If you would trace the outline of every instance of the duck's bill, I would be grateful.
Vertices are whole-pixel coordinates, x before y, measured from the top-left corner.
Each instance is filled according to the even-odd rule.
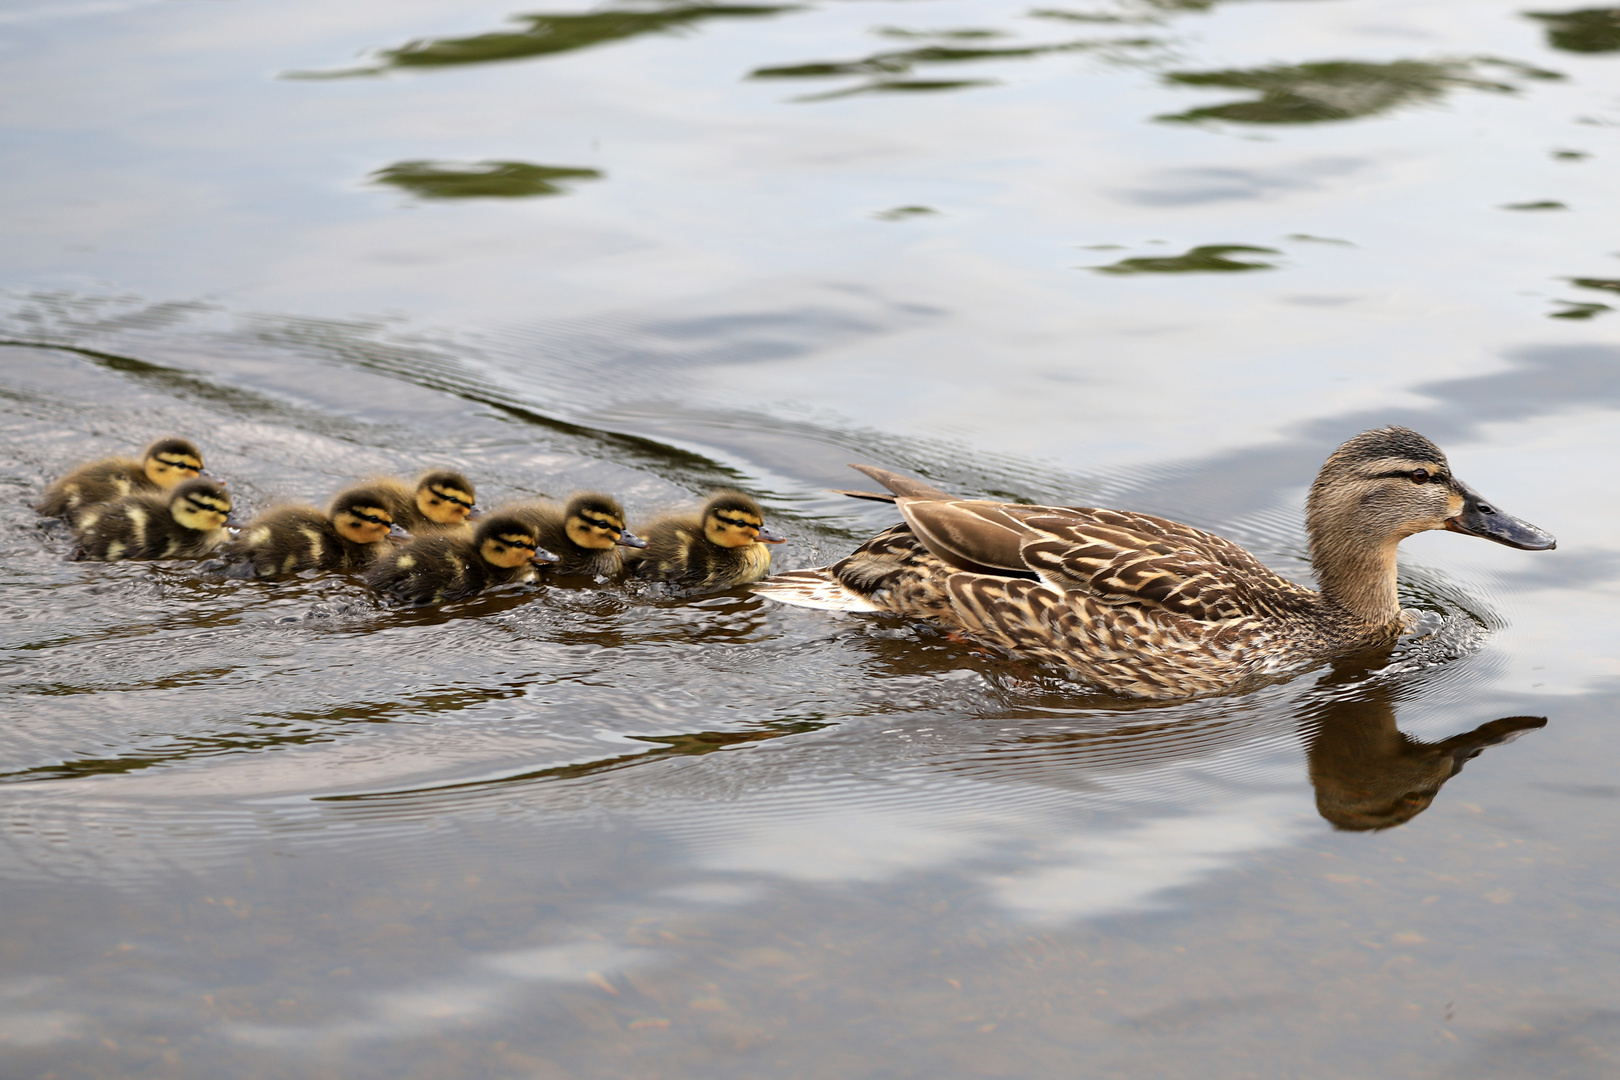
[[[774,544],[786,542],[788,538],[784,535],[777,532],[766,527],[762,526],[758,529],[758,534],[757,538],[758,542]]]
[[[530,560],[533,564],[542,565],[560,561],[560,557],[548,550],[542,548],[538,548]]]
[[[398,523],[392,523],[387,534],[387,539],[398,541],[405,541],[412,539],[412,534]]]
[[[624,529],[620,534],[616,541],[617,544],[625,546],[644,549],[649,546],[648,541]]]
[[[1462,512],[1445,520],[1445,527],[1451,531],[1487,539],[1512,547],[1527,550],[1550,550],[1556,547],[1556,538],[1537,527],[1498,510],[1465,485],[1460,485],[1465,502]]]

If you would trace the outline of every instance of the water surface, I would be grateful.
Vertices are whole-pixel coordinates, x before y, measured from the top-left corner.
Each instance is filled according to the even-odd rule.
[[[1615,780],[1616,411],[1620,411],[1620,251],[1611,189],[1620,142],[1620,55],[1612,10],[1370,0],[1024,5],[978,1],[567,5],[5,1],[0,184],[0,575],[0,1076],[307,1077],[1613,1077],[1620,1057],[1620,786]],[[197,440],[244,507],[316,499],[365,474],[462,468],[487,503],[596,486],[619,494],[635,523],[730,484],[762,499],[789,568],[829,562],[892,521],[892,509],[839,498],[853,460],[913,471],[963,494],[1158,512],[1235,538],[1287,576],[1309,582],[1300,508],[1324,455],[1363,427],[1407,423],[1442,443],[1462,479],[1560,539],[1548,554],[1433,533],[1403,544],[1402,594],[1435,632],[1386,656],[1352,658],[1244,696],[1143,707],[896,622],[776,607],[741,592],[688,600],[647,588],[551,588],[402,613],[343,577],[227,582],[180,563],[82,565],[28,507],[71,464],[178,431]]]

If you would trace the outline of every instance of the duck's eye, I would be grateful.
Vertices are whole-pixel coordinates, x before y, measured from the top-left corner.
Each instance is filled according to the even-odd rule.
[[[1421,468],[1413,470],[1409,475],[1411,479],[1414,483],[1421,484],[1428,482],[1431,478],[1428,470]]]

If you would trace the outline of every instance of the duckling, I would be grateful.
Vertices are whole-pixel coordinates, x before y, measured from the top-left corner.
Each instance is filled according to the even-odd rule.
[[[73,525],[81,508],[115,500],[131,494],[167,491],[182,482],[197,477],[203,470],[203,456],[193,443],[183,438],[165,437],[150,443],[139,461],[126,458],[110,458],[81,466],[51,485],[36,509],[42,516],[65,519]]]
[[[230,497],[222,484],[209,478],[196,478],[181,483],[168,492],[146,492],[127,495],[111,502],[81,508],[75,526],[78,543],[73,558],[107,562],[134,559],[202,558],[227,541],[230,535],[225,527],[231,507]]]
[[[722,491],[715,494],[698,515],[671,515],[655,521],[647,530],[646,550],[625,552],[624,561],[638,578],[666,581],[707,590],[724,590],[758,581],[768,574],[771,556],[766,545],[784,542],[786,537],[764,527],[762,509],[754,499],[737,491]]]
[[[382,556],[364,576],[368,584],[396,601],[416,605],[447,602],[470,596],[489,587],[531,581],[536,577],[536,565],[557,561],[557,556],[539,547],[537,529],[515,514],[497,513],[479,522],[475,529],[461,533],[444,533],[419,537]]]
[[[611,497],[600,493],[576,493],[565,506],[549,503],[522,504],[506,508],[506,512],[514,513],[536,528],[541,546],[558,554],[560,560],[546,569],[559,575],[580,575],[609,580],[623,572],[624,562],[620,547],[646,548],[648,543],[625,528],[625,515],[619,503]]]
[[[294,505],[275,508],[255,518],[220,552],[227,563],[233,564],[233,576],[263,577],[293,573],[300,570],[362,571],[388,549],[390,536],[404,538],[407,534],[394,523],[385,494],[375,486],[362,486],[343,491],[334,497],[326,514],[311,506]]]
[[[458,531],[475,509],[475,490],[473,484],[461,473],[449,470],[435,470],[422,474],[411,489],[396,478],[380,477],[367,481],[368,485],[382,492],[388,500],[388,508],[394,521],[415,535]]]
[[[1291,583],[1228,540],[1176,522],[1133,512],[1075,507],[1033,506],[953,497],[920,481],[868,466],[853,466],[889,489],[890,494],[849,493],[894,503],[904,520],[832,566],[786,573],[756,587],[758,593],[780,602],[834,610],[882,612],[936,621],[1010,655],[1065,669],[1085,683],[1128,697],[1164,699],[1233,691],[1392,639],[1412,624],[1416,614],[1402,611],[1397,593],[1396,546],[1420,531],[1444,529],[1528,550],[1554,549],[1554,537],[1495,508],[1452,474],[1445,455],[1429,439],[1400,426],[1356,434],[1330,455],[1310,491],[1305,521],[1320,592]]]

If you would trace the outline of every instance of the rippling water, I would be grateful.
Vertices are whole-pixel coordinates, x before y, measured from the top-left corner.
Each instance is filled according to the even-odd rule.
[[[1620,1066],[1620,785],[1615,782],[1616,413],[1620,410],[1620,275],[1612,179],[1620,153],[1620,12],[1480,2],[1110,0],[1057,7],[956,0],[511,7],[495,4],[0,0],[0,342],[0,695],[0,1078],[25,1077],[1612,1077]],[[852,460],[919,472],[963,494],[1144,509],[1218,531],[1307,582],[1302,495],[1327,451],[1358,429],[1407,423],[1444,445],[1462,479],[1560,538],[1557,552],[1530,554],[1436,533],[1403,544],[1402,591],[1428,635],[1236,698],[1131,706],[899,622],[777,607],[741,592],[681,600],[651,588],[543,589],[406,612],[385,608],[349,578],[227,582],[182,563],[67,563],[68,536],[29,507],[74,462],[185,433],[246,508],[323,497],[356,476],[448,465],[474,477],[482,502],[595,487],[620,494],[634,523],[730,484],[761,497],[789,568],[829,562],[892,521],[892,508],[838,498]]]

